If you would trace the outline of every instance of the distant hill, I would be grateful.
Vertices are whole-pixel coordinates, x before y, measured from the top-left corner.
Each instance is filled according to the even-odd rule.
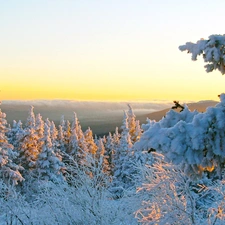
[[[12,124],[12,122],[15,118],[16,121],[21,120],[24,124],[28,115],[29,108],[31,104],[34,105],[34,110],[35,114],[40,113],[44,119],[48,118],[54,121],[57,126],[60,121],[61,116],[64,115],[66,119],[72,121],[73,112],[76,112],[79,120],[84,131],[90,126],[93,131],[93,133],[99,135],[108,134],[108,132],[114,132],[116,127],[121,127],[123,118],[123,110],[128,110],[127,103],[113,103],[97,102],[93,103],[89,102],[74,102],[66,101],[58,102],[56,101],[50,102],[45,101],[40,103],[36,102],[23,103],[19,102],[5,103],[3,102],[1,106],[1,110],[6,113],[8,123]],[[158,121],[171,109],[167,107],[173,106],[173,104],[167,103],[157,103],[132,103],[131,105],[137,118],[140,122],[140,124],[145,124],[147,118]],[[191,110],[195,109],[202,113],[207,107],[211,106],[215,106],[218,102],[214,101],[202,101],[200,102],[187,104]]]
[[[200,101],[195,103],[191,103],[187,104],[190,110],[192,111],[197,110],[199,112],[205,112],[206,108],[215,106],[215,105],[220,102],[209,100],[205,100],[207,101]],[[147,118],[158,121],[162,119],[171,108],[169,108],[155,112],[150,113],[140,117],[139,120],[142,121]],[[173,106],[171,103],[171,107]]]

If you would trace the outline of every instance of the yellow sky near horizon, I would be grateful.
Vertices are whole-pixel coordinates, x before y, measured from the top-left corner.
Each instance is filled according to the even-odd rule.
[[[201,8],[203,3],[199,0],[186,2],[173,0],[168,3],[162,0],[156,1],[142,0],[138,2],[134,0],[122,2],[118,0],[101,2],[95,1],[61,1],[41,0],[37,2],[31,2],[27,0],[20,1],[0,2],[0,27],[2,32],[0,46],[0,100],[66,99],[101,101],[127,101],[178,100],[185,101],[218,100],[217,95],[224,92],[225,77],[218,72],[206,73],[202,58],[195,62],[191,61],[191,56],[178,50],[178,46],[188,41],[196,42],[202,37],[206,38],[212,34],[223,34],[223,27],[206,16],[210,14],[213,19],[220,22],[222,18],[223,7],[218,8],[215,3],[208,1],[203,12]],[[221,6],[225,4],[222,0],[217,0]],[[191,7],[194,2],[196,7]]]

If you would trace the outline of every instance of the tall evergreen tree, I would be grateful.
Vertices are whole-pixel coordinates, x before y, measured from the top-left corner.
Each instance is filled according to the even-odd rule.
[[[56,128],[54,121],[52,121],[51,123],[50,121],[50,126],[46,123],[50,128],[50,135],[52,143],[55,148],[58,148],[59,147],[58,138],[58,130]]]
[[[58,136],[59,134],[60,145],[61,151],[64,152],[69,153],[69,143],[71,134],[71,130],[70,123],[69,121],[64,119],[64,115],[62,115],[60,122],[59,128],[59,132]]]
[[[140,121],[138,120],[136,120],[135,131],[135,142],[139,141],[142,135],[142,130],[140,125]]]
[[[139,140],[142,132],[140,127],[139,120],[136,120],[136,117],[131,106],[128,104],[129,109],[127,113],[128,118],[127,118],[129,133],[131,137],[131,140],[133,144]]]
[[[45,122],[50,128],[51,124],[51,122],[48,117],[47,119],[46,117]]]
[[[64,134],[63,129],[61,125],[59,125],[58,134],[58,138],[59,148],[62,153],[65,152],[66,152],[66,150],[64,140]]]
[[[19,161],[22,166],[27,170],[29,169],[33,169],[35,167],[35,163],[37,159],[38,153],[39,155],[38,142],[38,137],[34,129],[35,128],[26,128],[24,134],[24,136],[21,141],[19,145]]]
[[[131,137],[132,142],[135,142],[136,140],[135,129],[136,131],[136,117],[131,106],[129,105],[131,104],[128,104],[129,110],[127,112],[127,121],[128,125],[129,133]]]
[[[98,146],[97,152],[97,156],[99,167],[103,168],[102,169],[102,172],[109,175],[110,173],[110,168],[108,160],[109,156],[107,155],[106,154],[104,145],[102,140],[101,137],[98,141],[97,148]]]
[[[19,181],[23,181],[23,178],[20,172],[19,171],[20,167],[16,165],[13,161],[17,156],[16,152],[13,151],[13,145],[9,144],[6,135],[7,130],[6,126],[7,122],[5,118],[6,118],[6,114],[1,112],[1,108],[0,111],[0,177],[8,184],[16,185],[18,182]]]
[[[95,155],[97,150],[97,147],[94,141],[93,136],[92,129],[91,131],[90,127],[85,131],[84,136],[86,145],[89,152],[93,155]]]
[[[77,129],[73,129],[70,137],[69,148],[69,154],[73,156],[77,155],[78,152],[80,147],[80,139],[79,141],[78,136],[76,130]]]
[[[46,123],[44,126],[44,135],[43,140],[44,144],[43,144],[41,153],[38,156],[37,162],[36,163],[36,167],[35,171],[41,179],[55,181],[59,182],[63,180],[62,172],[65,166],[57,156],[54,150],[54,146],[52,144],[50,136],[50,129],[49,127]]]
[[[115,145],[113,141],[113,138],[111,133],[108,133],[110,134],[106,137],[105,150],[107,157],[108,155],[108,160],[111,170],[112,171],[114,167],[113,158],[114,158],[115,150]]]
[[[14,146],[14,150],[18,151],[19,144],[22,139],[24,135],[24,131],[22,127],[22,123],[20,119],[17,123],[14,119],[13,121],[13,124],[11,129],[7,132],[8,142]]]
[[[33,112],[34,107],[32,106],[30,106],[30,108],[27,119],[26,124],[24,131],[24,135],[21,140],[18,148],[19,152],[19,157],[18,159],[20,164],[27,170],[33,169],[35,167],[35,163],[37,159],[38,153],[39,155],[38,142],[39,138],[37,133],[35,129],[35,124],[36,126],[34,111]]]
[[[113,142],[116,147],[119,146],[120,142],[120,139],[121,135],[120,135],[118,127],[116,127],[115,132],[113,135]]]
[[[74,129],[76,132],[76,134],[79,140],[80,139],[83,137],[83,132],[81,128],[81,126],[78,119],[77,114],[74,112],[73,120],[71,128],[72,132]]]
[[[79,144],[79,148],[76,155],[77,161],[79,166],[88,166],[87,158],[90,158],[89,150],[86,143],[84,135],[80,140]]]
[[[79,148],[83,147],[81,145],[81,139],[82,139],[84,135],[80,125],[79,122],[78,117],[77,119],[77,114],[74,112],[73,120],[71,128],[71,134],[69,142],[69,154],[76,155],[78,153],[79,149]]]
[[[117,197],[121,197],[124,193],[124,189],[126,189],[133,185],[131,175],[133,171],[132,166],[133,168],[133,166],[130,159],[131,159],[132,153],[132,145],[131,138],[129,132],[128,121],[128,117],[126,112],[124,112],[123,124],[122,124],[121,128],[122,130],[120,142],[119,146],[117,147],[115,151],[114,164],[114,171],[113,176],[114,174],[112,186],[112,191]]]
[[[65,127],[63,131],[64,133],[64,144],[67,154],[69,151],[69,145],[71,133],[70,123],[69,120],[66,120],[65,125]]]
[[[35,120],[34,107],[32,106],[31,105],[29,111],[25,126],[31,128],[35,128],[35,123],[36,125]]]
[[[41,151],[43,143],[42,138],[43,138],[44,130],[44,120],[43,122],[42,117],[39,112],[36,116],[35,121],[35,131],[38,137],[37,144],[38,144],[37,148],[39,152]]]

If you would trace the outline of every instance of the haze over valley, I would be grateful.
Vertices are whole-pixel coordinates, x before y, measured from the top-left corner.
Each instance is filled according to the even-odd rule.
[[[140,120],[140,124],[146,123],[146,119],[148,118],[156,121],[160,120],[173,105],[173,102],[163,101],[141,102],[101,102],[81,101],[59,100],[38,100],[34,101],[3,101],[1,106],[2,112],[6,113],[6,119],[11,125],[13,120],[21,120],[24,125],[27,118],[30,105],[33,105],[35,114],[40,113],[43,118],[44,119],[48,118],[54,121],[57,126],[59,125],[62,115],[64,115],[64,118],[72,122],[73,112],[76,112],[83,130],[85,130],[89,127],[92,129],[93,133],[99,135],[106,134],[114,131],[116,127],[120,128],[122,123],[123,115],[123,111],[128,109],[128,104],[130,104],[135,114],[137,119]],[[197,109],[199,112],[203,112],[208,106],[213,106],[218,102],[209,100],[210,101],[202,101],[195,103],[189,103],[188,105],[191,110]]]

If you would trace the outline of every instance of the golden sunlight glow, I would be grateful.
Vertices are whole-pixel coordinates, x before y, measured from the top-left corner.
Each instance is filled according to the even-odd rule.
[[[68,99],[102,101],[118,101],[179,100],[183,101],[218,100],[217,96],[224,91],[225,78],[217,72],[207,74],[204,70],[204,64],[202,58],[195,62],[191,61],[190,56],[179,51],[178,46],[190,40],[196,41],[203,36],[207,36],[204,29],[200,30],[199,14],[180,18],[180,13],[183,9],[182,5],[176,5],[179,9],[172,13],[156,3],[151,8],[148,2],[141,4],[134,2],[130,5],[131,9],[127,11],[127,5],[122,3],[112,4],[105,3],[100,6],[96,3],[92,5],[72,2],[66,4],[62,3],[55,3],[53,12],[51,3],[45,7],[41,4],[30,3],[25,6],[17,4],[21,12],[7,5],[8,11],[4,10],[5,20],[0,20],[2,28],[0,62],[1,83],[0,88],[0,99],[4,100],[15,99]],[[224,31],[222,27],[212,22],[212,26],[218,34]],[[187,30],[183,23],[189,23],[193,29],[191,33]],[[156,13],[155,7],[161,9],[161,14]],[[172,21],[166,25],[164,21]],[[179,27],[179,33],[174,33]],[[100,10],[104,6],[106,10]],[[14,23],[18,20],[22,23]]]
[[[207,74],[203,71],[200,72],[192,77],[185,73],[180,75],[174,74],[165,74],[161,75],[159,69],[156,76],[152,75],[155,71],[142,72],[143,78],[139,79],[138,73],[132,73],[132,71],[124,72],[123,76],[118,74],[118,70],[115,70],[115,75],[112,75],[113,71],[107,71],[104,73],[98,70],[95,74],[90,71],[85,72],[80,72],[80,75],[72,75],[77,73],[76,71],[68,72],[39,69],[17,69],[15,70],[7,70],[1,71],[1,74],[5,74],[4,78],[1,82],[1,87],[0,98],[4,100],[15,99],[13,100],[38,99],[69,99],[84,100],[117,101],[126,101],[130,100],[139,101],[154,100],[158,99],[165,100],[170,100],[195,101],[207,99],[210,100],[218,100],[218,94],[222,93],[224,89],[223,81],[224,77],[218,74]]]

